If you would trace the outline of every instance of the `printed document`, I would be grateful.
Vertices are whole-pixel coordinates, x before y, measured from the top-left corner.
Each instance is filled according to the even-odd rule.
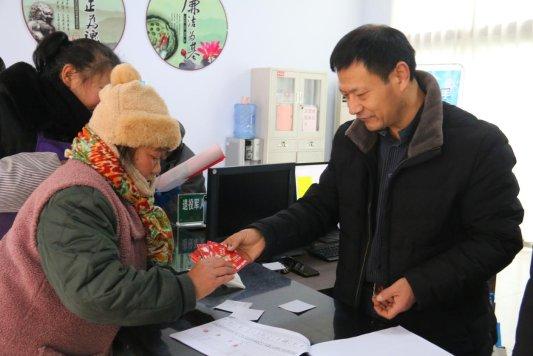
[[[247,320],[234,318],[230,316],[196,327],[169,335],[173,338],[207,355],[224,355],[231,356],[258,355],[280,356],[299,355],[307,352],[312,356],[336,356],[361,355],[384,356],[447,356],[452,355],[435,345],[399,326],[355,337],[320,343],[312,346],[306,337],[298,333],[280,328],[255,323]]]

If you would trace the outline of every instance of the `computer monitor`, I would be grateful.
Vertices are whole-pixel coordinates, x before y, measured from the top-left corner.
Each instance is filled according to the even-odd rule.
[[[286,208],[295,201],[294,163],[281,164],[255,165],[246,166],[213,168],[208,170],[207,193],[207,223],[208,239],[219,242],[253,222],[272,215]]]
[[[318,183],[321,175],[327,166],[327,162],[319,162],[317,163],[300,163],[296,164],[295,169],[295,173],[296,193],[297,199],[301,198],[305,193],[310,186],[314,183]]]

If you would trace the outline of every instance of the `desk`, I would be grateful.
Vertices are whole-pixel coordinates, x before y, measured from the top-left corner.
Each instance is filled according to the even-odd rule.
[[[302,255],[293,258],[315,269],[320,273],[318,276],[310,277],[303,277],[292,272],[286,274],[286,277],[298,282],[315,290],[322,290],[331,288],[335,285],[337,262],[328,262],[315,257],[306,252]]]
[[[353,309],[344,305],[321,293],[285,277],[277,272],[270,271],[258,264],[253,263],[241,270],[240,275],[247,289],[243,290],[225,290],[219,289],[215,293],[199,302],[196,310],[187,314],[178,321],[166,325],[124,329],[124,335],[130,335],[128,339],[137,344],[132,346],[135,350],[140,349],[140,354],[161,355],[200,355],[197,351],[169,337],[170,334],[228,316],[230,314],[212,308],[227,299],[253,302],[252,308],[265,310],[258,323],[284,328],[298,332],[306,336],[312,344],[374,331],[371,321],[366,317],[359,314]],[[290,312],[277,307],[278,305],[298,298],[317,307],[299,315]]]
[[[335,282],[337,262],[329,262],[321,260],[305,252],[303,255],[293,257],[297,260],[319,271],[320,275],[318,276],[306,278],[291,272],[285,276],[315,290],[322,290],[332,288]],[[204,242],[206,241],[206,229],[180,229],[179,235],[176,225],[173,229],[174,236],[181,236],[181,240],[176,242],[179,249],[181,251],[186,255],[194,250],[197,243]],[[179,271],[189,268],[189,263],[182,263],[173,267]],[[183,259],[183,258],[175,258],[176,263],[180,263]]]

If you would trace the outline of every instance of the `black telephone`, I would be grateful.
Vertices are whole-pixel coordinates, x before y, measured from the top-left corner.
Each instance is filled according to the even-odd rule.
[[[283,264],[291,271],[301,276],[306,277],[310,277],[319,275],[318,271],[310,267],[305,265],[301,262],[291,257],[284,257],[279,261]]]

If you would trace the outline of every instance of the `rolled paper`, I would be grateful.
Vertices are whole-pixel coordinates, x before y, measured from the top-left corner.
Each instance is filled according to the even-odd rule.
[[[156,190],[160,192],[167,192],[181,185],[189,179],[201,173],[208,168],[220,162],[225,159],[224,154],[219,146],[215,144],[215,145],[209,147],[203,151],[159,176],[156,180],[155,185]]]

